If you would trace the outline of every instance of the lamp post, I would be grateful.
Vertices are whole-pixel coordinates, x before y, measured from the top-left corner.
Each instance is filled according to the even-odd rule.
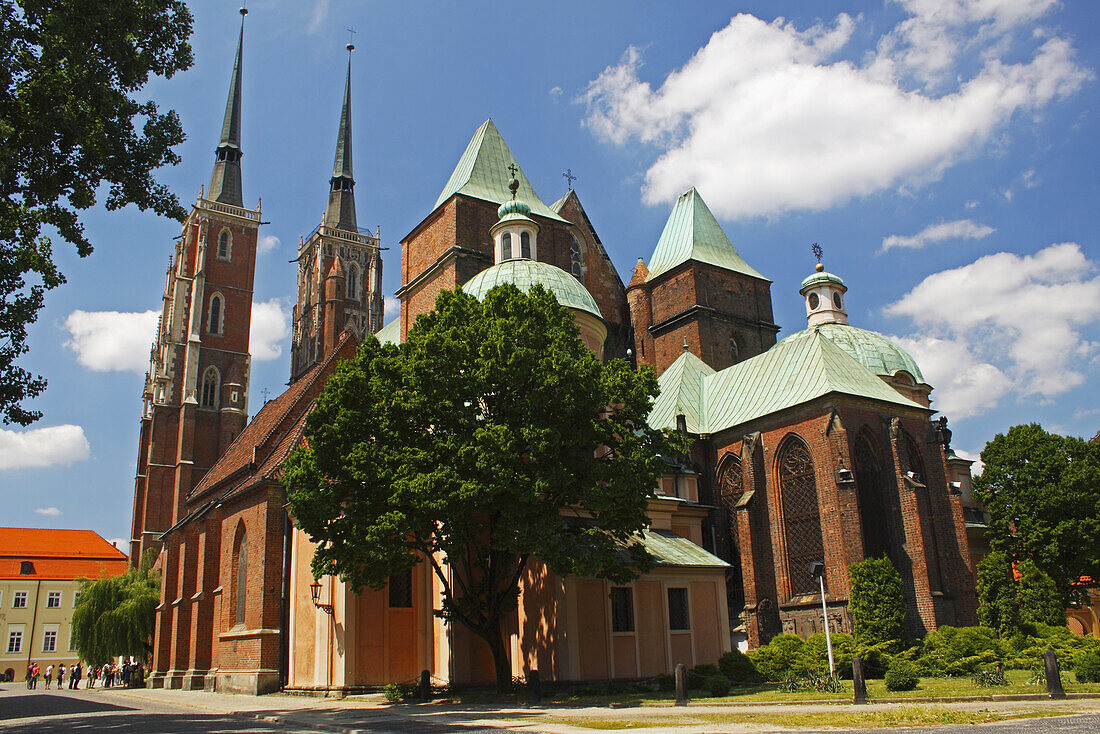
[[[823,619],[827,646],[830,674],[830,676],[835,676],[833,651],[831,644],[831,636],[828,622],[824,583],[825,567],[824,563],[819,561],[810,562],[808,569],[811,577],[819,581],[823,614]]]

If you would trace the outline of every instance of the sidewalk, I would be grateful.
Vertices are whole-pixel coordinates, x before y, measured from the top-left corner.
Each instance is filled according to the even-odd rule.
[[[156,689],[109,690],[108,695],[250,717],[285,726],[291,730],[308,729],[348,733],[387,730],[431,733],[449,731],[464,727],[559,734],[592,733],[595,729],[644,727],[647,734],[694,734],[698,732],[762,732],[787,731],[804,726],[844,726],[846,720],[882,717],[884,726],[890,726],[891,717],[928,715],[959,719],[976,716],[1100,714],[1100,699],[1040,700],[983,700],[947,703],[912,701],[854,706],[847,702],[817,703],[721,704],[692,704],[688,706],[583,707],[562,705],[530,706],[461,705],[438,702],[390,704],[379,695],[339,699],[323,699],[279,694],[254,696]]]

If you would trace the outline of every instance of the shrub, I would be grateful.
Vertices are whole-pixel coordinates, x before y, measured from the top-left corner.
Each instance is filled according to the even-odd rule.
[[[722,675],[726,677],[732,685],[743,686],[753,686],[758,685],[762,682],[763,678],[757,670],[752,661],[748,656],[738,650],[734,650],[721,656],[717,663]]]
[[[1073,667],[1076,680],[1081,683],[1100,683],[1100,653],[1090,652],[1078,656]]]
[[[1019,610],[1016,597],[1016,587],[1010,562],[1004,552],[994,551],[987,555],[976,565],[976,585],[979,601],[978,615],[980,624],[998,630],[1002,636],[1012,635],[1019,627]]]
[[[656,676],[656,681],[659,691],[675,691],[675,675],[668,673],[661,673]]]
[[[382,692],[388,702],[395,703],[417,695],[419,688],[418,683],[392,683],[385,685]]]
[[[697,689],[705,687],[705,681],[712,676],[719,675],[720,671],[718,666],[714,664],[700,664],[687,671],[686,676],[686,684],[689,689]]]
[[[723,697],[728,695],[731,687],[731,681],[723,675],[719,674],[708,677],[705,682],[705,687],[711,697]]]
[[[800,671],[828,670],[828,650],[826,637],[824,633],[816,633],[805,640],[800,657]],[[857,647],[855,639],[851,634],[839,632],[831,634],[835,669],[838,676],[851,678],[851,662]]]
[[[992,668],[981,669],[974,672],[972,679],[974,684],[979,687],[986,687],[1007,686],[1008,682],[1005,675],[1003,667],[1000,664]]]
[[[1000,662],[1001,651],[996,631],[987,627],[966,627],[960,628],[943,626],[927,635],[921,647],[921,655],[916,662],[919,670],[925,674],[937,676],[947,676],[970,675],[983,666]]]
[[[849,608],[854,618],[856,636],[867,643],[872,644],[893,640],[900,640],[904,632],[905,604],[900,575],[889,559],[884,557],[868,559],[848,567],[851,585]]]
[[[787,673],[779,683],[778,689],[784,692],[797,692],[811,690],[810,682],[804,677],[794,673]]]
[[[1017,588],[1017,605],[1020,610],[1020,617],[1023,622],[1038,623],[1054,626],[1064,626],[1066,622],[1065,605],[1058,586],[1054,580],[1029,559],[1016,563],[1016,569],[1019,573],[1019,580]]]
[[[917,668],[912,662],[905,660],[897,660],[892,663],[885,674],[885,684],[888,691],[906,691],[913,690],[917,686],[919,679]]]
[[[749,651],[748,656],[761,676],[768,681],[783,681],[793,669],[797,672],[801,649],[804,643],[798,636],[786,632],[775,636],[768,644]]]

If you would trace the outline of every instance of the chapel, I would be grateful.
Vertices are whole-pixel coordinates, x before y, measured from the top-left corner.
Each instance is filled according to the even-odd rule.
[[[151,686],[236,692],[348,692],[411,679],[426,669],[437,683],[476,684],[494,681],[491,654],[478,637],[439,619],[440,585],[423,563],[378,591],[354,593],[336,578],[314,579],[309,568],[314,546],[288,514],[279,467],[303,438],[306,414],[330,375],[364,338],[401,344],[418,315],[431,310],[440,291],[459,287],[480,299],[496,284],[542,285],[572,312],[585,346],[602,360],[621,359],[656,371],[661,389],[649,419],[650,427],[679,431],[691,438],[691,453],[671,459],[649,502],[650,527],[639,539],[656,559],[655,569],[626,585],[556,575],[536,560],[522,577],[519,605],[506,633],[514,676],[538,669],[543,681],[633,680],[716,660],[725,651],[763,644],[781,631],[807,636],[825,628],[850,631],[848,565],[869,557],[888,556],[902,574],[911,633],[977,621],[963,494],[969,489],[969,464],[950,452],[946,420],[933,421],[929,386],[912,356],[882,335],[848,323],[847,285],[819,263],[798,288],[784,287],[782,297],[804,300],[806,327],[778,341],[769,280],[742,258],[695,188],[681,195],[625,286],[574,190],[549,205],[538,196],[492,119],[478,126],[434,203],[401,241],[400,314],[383,325],[381,233],[359,230],[354,192],[350,55],[324,212],[315,230],[300,239],[288,388],[248,419],[248,337],[260,209],[244,206],[241,158],[242,24],[211,182],[194,203],[172,258],[143,398],[130,558],[156,551],[163,582],[154,643]]]

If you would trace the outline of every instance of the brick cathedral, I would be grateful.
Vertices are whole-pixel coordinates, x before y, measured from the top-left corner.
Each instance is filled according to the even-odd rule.
[[[299,247],[289,386],[248,421],[249,328],[260,211],[243,203],[241,139],[242,25],[213,173],[184,224],[170,268],[143,398],[130,558],[154,550],[163,580],[154,644],[151,686],[227,691],[349,691],[412,678],[426,668],[437,680],[460,684],[492,681],[492,661],[482,641],[437,619],[439,584],[421,565],[383,590],[353,593],[336,578],[313,579],[309,566],[313,546],[288,515],[279,476],[282,460],[302,441],[305,415],[336,365],[368,337],[397,344],[442,290],[460,287],[479,298],[495,283],[542,284],[573,312],[585,344],[603,359],[625,358],[656,370],[661,388],[649,424],[684,432],[694,440],[690,454],[670,463],[650,502],[651,527],[641,540],[658,561],[654,571],[621,588],[599,579],[558,578],[536,561],[521,581],[521,599],[507,634],[515,676],[536,667],[545,681],[648,677],[685,664],[712,662],[734,645],[757,646],[783,630],[805,636],[822,630],[821,596],[808,564],[825,563],[827,622],[833,630],[850,630],[848,565],[886,554],[903,575],[911,633],[976,621],[976,601],[964,515],[970,464],[951,453],[945,421],[931,421],[930,390],[914,360],[888,338],[848,324],[847,287],[819,264],[800,286],[808,327],[777,342],[769,281],[741,257],[694,188],[679,196],[647,262],[641,259],[624,287],[575,191],[548,205],[539,198],[491,119],[479,126],[436,200],[401,242],[400,316],[382,324],[380,233],[359,231],[354,193],[350,57],[324,216]]]

